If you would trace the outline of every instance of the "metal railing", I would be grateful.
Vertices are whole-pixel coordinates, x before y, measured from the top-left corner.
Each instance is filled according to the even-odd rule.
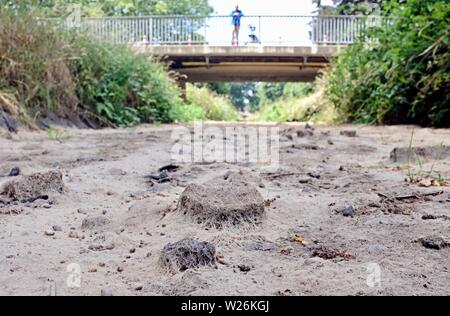
[[[144,45],[231,45],[231,39],[232,25],[230,16],[209,16],[205,17],[191,16],[152,16],[148,17],[117,17],[95,18],[82,18],[80,22],[80,29],[98,40],[121,44]],[[286,45],[297,46],[326,44],[335,45],[345,45],[353,43],[363,29],[377,25],[382,21],[382,17],[372,16],[244,16],[241,21],[240,36],[240,45],[252,44],[267,45]]]

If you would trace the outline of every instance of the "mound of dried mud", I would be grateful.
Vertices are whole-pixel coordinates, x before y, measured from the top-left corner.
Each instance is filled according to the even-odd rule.
[[[418,156],[424,161],[437,160],[447,160],[450,156],[450,146],[440,145],[442,146],[411,147],[396,147],[391,151],[390,156],[391,161],[398,163],[404,163],[415,162]]]
[[[264,200],[262,196],[254,185],[242,182],[233,182],[221,180],[215,180],[200,184],[192,184],[187,187],[181,195],[178,204],[178,210],[184,214],[191,217],[196,222],[207,227],[214,227],[218,229],[231,226],[237,226],[244,223],[256,225],[261,223],[265,213],[264,204]]]
[[[161,253],[160,260],[161,265],[174,273],[181,272],[190,269],[208,265],[215,263],[215,258],[216,250],[214,245],[208,242],[202,242],[195,240],[186,238],[177,242],[167,244],[163,249]]]
[[[36,173],[25,176],[20,176],[4,184],[0,191],[0,195],[6,196],[8,198],[20,201],[21,202],[32,202],[38,199],[47,199],[53,193],[63,193],[64,189],[63,174],[59,171],[49,171],[47,172]]]

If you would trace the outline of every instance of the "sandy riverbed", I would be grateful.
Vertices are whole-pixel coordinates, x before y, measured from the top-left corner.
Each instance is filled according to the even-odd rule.
[[[450,295],[450,247],[437,250],[425,248],[419,240],[425,237],[441,237],[450,243],[450,187],[424,187],[404,182],[407,173],[404,163],[394,163],[388,158],[393,148],[408,146],[412,127],[317,127],[311,135],[295,132],[306,128],[302,125],[282,125],[280,144],[280,167],[274,174],[266,174],[256,165],[245,163],[181,163],[179,169],[170,173],[171,182],[151,183],[147,176],[170,162],[172,126],[144,127],[120,130],[68,130],[67,139],[51,140],[46,132],[20,132],[16,135],[0,134],[0,185],[12,179],[6,176],[13,167],[19,167],[22,174],[51,170],[62,170],[66,189],[64,193],[51,196],[49,200],[0,206],[0,295],[100,295],[102,289],[115,295]],[[189,183],[200,183],[223,175],[228,171],[256,186],[267,202],[266,215],[261,224],[254,227],[233,227],[225,229],[205,229],[176,210],[178,198]],[[160,251],[167,243],[177,241],[186,237],[212,242],[221,260],[214,265],[172,274],[161,268],[159,261]],[[450,145],[450,130],[415,129],[414,142],[415,146]],[[421,168],[438,170],[444,178],[450,178],[450,159],[434,157]],[[82,220],[92,215],[108,218],[108,224],[98,229],[82,229]],[[399,197],[412,194],[419,197],[390,202],[381,196]],[[354,217],[343,216],[341,210],[350,205],[355,209]],[[340,130],[357,130],[357,137],[340,136]],[[335,251],[335,258],[317,255],[317,248],[323,252]],[[44,234],[55,226],[61,227],[51,237]],[[109,249],[95,249],[94,245],[115,245]]]

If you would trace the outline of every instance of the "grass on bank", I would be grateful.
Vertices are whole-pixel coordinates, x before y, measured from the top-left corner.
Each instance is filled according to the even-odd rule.
[[[227,121],[235,121],[240,119],[240,115],[229,99],[229,98],[217,94],[205,87],[197,87],[189,83],[187,86],[186,96],[187,100],[185,104],[180,105],[174,108],[173,115],[178,121],[183,122],[202,120]]]
[[[205,89],[199,89],[189,86],[188,91],[188,101],[186,105],[180,96],[181,92],[174,79],[169,76],[166,66],[147,56],[136,53],[124,46],[101,43],[79,34],[62,31],[51,22],[36,18],[35,12],[16,14],[3,9],[0,13],[0,109],[30,126],[35,126],[35,121],[48,116],[66,119],[76,122],[88,119],[97,121],[100,126],[110,126],[125,127],[142,123],[184,121],[196,119],[225,120],[236,120],[239,116],[228,100]]]
[[[310,122],[328,124],[340,123],[341,119],[332,103],[328,100],[324,94],[325,77],[318,79],[313,89],[303,95],[295,96],[290,96],[271,102],[262,105],[260,109],[252,118],[252,120],[257,121],[291,122]]]

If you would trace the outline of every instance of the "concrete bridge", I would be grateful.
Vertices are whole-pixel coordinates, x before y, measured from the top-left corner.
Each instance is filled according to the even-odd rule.
[[[189,46],[172,45],[168,46],[157,46],[135,47],[137,51],[161,57],[170,63],[170,68],[183,75],[186,82],[248,82],[253,81],[284,82],[313,81],[320,70],[328,65],[331,57],[337,54],[344,46],[244,46]]]
[[[99,40],[130,45],[137,51],[161,58],[170,63],[170,68],[181,74],[182,82],[271,81],[312,81],[322,68],[326,67],[332,58],[344,47],[354,42],[362,31],[383,21],[380,17],[354,16],[246,16],[241,19],[240,46],[231,46],[231,18],[227,16],[155,16],[151,17],[89,18],[81,19],[81,29]]]

